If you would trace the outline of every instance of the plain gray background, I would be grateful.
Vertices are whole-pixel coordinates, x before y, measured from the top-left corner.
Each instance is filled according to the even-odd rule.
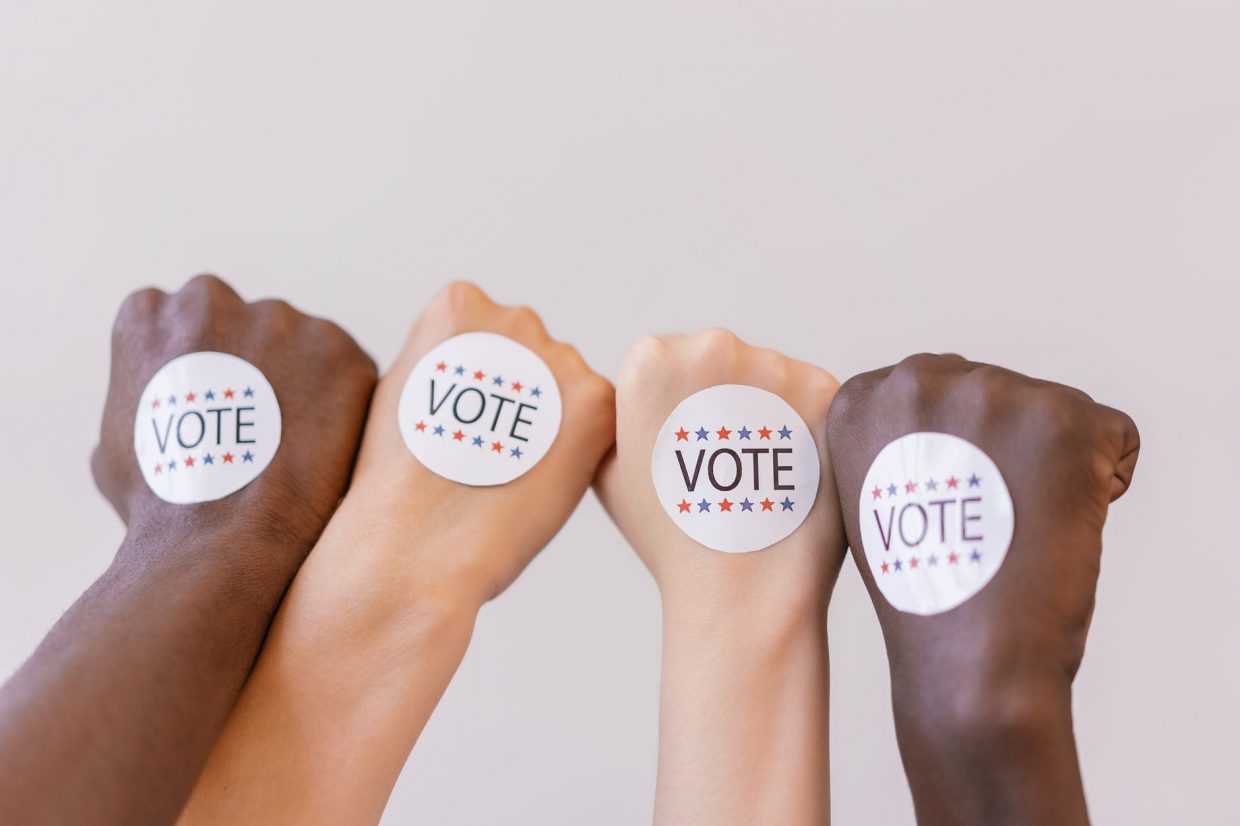
[[[950,350],[1077,386],[1135,416],[1145,442],[1132,491],[1111,510],[1096,618],[1075,694],[1078,738],[1092,811],[1098,824],[1236,823],[1237,658],[1235,513],[1240,289],[1240,12],[1234,2],[833,3],[58,3],[6,0],[0,3],[0,232],[4,547],[0,575],[0,676],[13,671],[64,609],[108,563],[123,529],[93,488],[87,466],[106,386],[108,327],[124,293],[146,284],[172,288],[198,271],[219,272],[249,298],[279,296],[340,322],[385,366],[426,299],[448,278],[473,278],[504,303],[528,303],[610,377],[638,335],[720,325],[846,376],[925,350]],[[654,585],[591,496],[518,584],[482,613],[472,648],[397,785],[385,823],[630,825],[649,820],[655,770],[660,616]],[[885,657],[873,612],[850,558],[831,604],[833,795],[838,824],[911,824],[911,808],[891,725]]]

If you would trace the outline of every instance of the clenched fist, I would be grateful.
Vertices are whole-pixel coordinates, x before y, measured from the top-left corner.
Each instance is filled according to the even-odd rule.
[[[341,328],[329,321],[307,316],[280,299],[246,303],[223,280],[200,275],[171,296],[153,288],[134,293],[122,305],[113,330],[111,377],[98,446],[91,461],[96,484],[131,528],[153,522],[166,531],[176,526],[217,532],[242,529],[277,538],[265,552],[284,564],[304,557],[344,494],[376,375],[374,363]],[[200,396],[196,418],[183,425],[179,417],[196,401],[193,395],[158,399],[149,402],[139,396],[155,372],[176,357],[203,351],[222,352],[248,361],[269,381],[278,401],[283,432],[269,465],[242,489],[221,498],[193,504],[175,504],[161,500],[146,483],[134,455],[134,410],[161,446],[176,447],[176,438],[189,432],[203,448],[185,464],[184,451],[173,453],[160,474],[209,474],[213,470],[200,464],[215,439],[242,438],[252,426],[242,389],[197,387]],[[210,461],[222,467],[226,450],[220,447]],[[242,449],[235,448],[228,462],[242,463]]]
[[[1138,454],[1138,432],[1128,415],[1099,404],[1078,390],[954,356],[916,355],[893,366],[854,377],[841,388],[830,411],[828,432],[849,542],[880,619],[889,652],[897,733],[921,823],[1079,823],[1086,819],[1071,727],[1070,684],[1081,662],[1092,611],[1108,505],[1128,489]],[[870,468],[887,445],[902,438],[884,460]],[[988,579],[977,574],[986,565],[996,565]]]
[[[619,380],[616,453],[601,471],[596,485],[606,509],[653,574],[662,598],[664,636],[656,822],[678,824],[823,823],[829,816],[826,608],[844,556],[844,536],[825,437],[827,409],[838,385],[828,372],[770,350],[750,346],[723,329],[696,334],[642,339],[625,360]]]

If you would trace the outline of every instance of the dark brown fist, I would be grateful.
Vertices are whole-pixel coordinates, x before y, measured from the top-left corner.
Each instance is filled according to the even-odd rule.
[[[883,626],[891,663],[899,719],[903,692],[908,705],[938,703],[938,715],[988,704],[998,682],[1071,681],[1080,664],[1092,611],[1107,507],[1129,487],[1138,453],[1138,432],[1128,415],[1096,403],[1078,390],[954,356],[911,355],[897,365],[854,377],[841,388],[829,413],[829,439],[850,544]],[[1007,555],[989,583],[955,608],[926,616],[896,610],[879,589],[865,555],[883,554],[887,548],[863,546],[858,503],[875,455],[894,439],[914,432],[939,432],[961,437],[984,451],[1000,470],[1012,498],[1015,525]],[[874,499],[886,499],[887,491],[875,489]]]
[[[172,540],[156,547],[175,547],[176,531],[191,530],[226,536],[236,529],[272,538],[271,553],[287,561],[287,554],[304,556],[334,510],[345,489],[376,376],[375,365],[346,332],[333,323],[308,316],[275,299],[246,304],[226,283],[212,276],[198,276],[173,295],[149,288],[129,295],[119,311],[113,331],[111,376],[99,443],[91,462],[95,482],[131,530],[154,531]],[[175,504],[159,498],[145,482],[134,451],[135,417],[144,388],[160,368],[177,356],[200,351],[220,351],[248,361],[267,378],[279,403],[283,431],[269,465],[252,482],[221,499],[190,504]],[[197,455],[199,465],[175,469],[182,474],[211,472]],[[242,456],[229,453],[228,462],[243,462]],[[223,455],[210,457],[212,463],[224,462]],[[222,426],[217,412],[212,428]]]

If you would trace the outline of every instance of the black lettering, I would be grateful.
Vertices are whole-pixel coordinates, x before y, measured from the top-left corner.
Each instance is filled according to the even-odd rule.
[[[481,416],[485,409],[486,401],[485,396],[481,390],[471,387],[465,389],[460,392],[453,403],[453,415],[459,421],[466,424],[471,424],[477,421]],[[459,411],[459,403],[469,393],[476,394],[478,401],[477,411],[472,418],[466,418],[461,415]]]
[[[974,542],[983,540],[983,535],[971,536],[967,533],[969,521],[981,521],[981,515],[969,515],[967,512],[967,504],[981,501],[981,497],[969,497],[961,500],[961,505],[962,521],[961,530],[962,540],[968,542]]]
[[[779,478],[780,471],[793,470],[791,465],[785,466],[779,464],[779,455],[782,453],[792,454],[792,448],[773,448],[772,454],[774,485],[774,490],[791,490],[795,489],[795,485],[784,485],[780,483]]]
[[[741,479],[742,471],[741,459],[737,453],[730,449],[724,448],[714,452],[708,464],[708,476],[713,487],[721,491],[729,491],[737,487]],[[734,478],[728,486],[720,484],[714,472],[715,462],[722,455],[728,455],[734,462]]]
[[[524,402],[520,402],[516,412],[513,424],[510,430],[510,437],[524,441],[528,441],[527,437],[521,436],[516,433],[517,425],[521,423],[528,424],[532,424],[532,420],[522,419],[522,412],[528,408],[530,410],[538,410],[536,406]]]
[[[915,547],[924,539],[928,530],[928,517],[926,511],[920,504],[914,503],[908,503],[901,509],[899,523],[899,530],[902,541],[906,547]],[[904,517],[910,508],[915,508],[921,515],[923,522],[921,532],[916,541],[910,542],[905,533]]]
[[[699,475],[704,455],[704,451],[698,450],[698,456],[692,478],[690,477],[686,468],[681,451],[677,450],[676,455],[685,484],[689,492],[693,492]]]
[[[238,407],[236,410],[236,415],[235,419],[236,423],[235,430],[237,444],[251,444],[255,443],[255,439],[243,439],[241,431],[243,426],[247,427],[254,426],[254,421],[242,421],[241,415],[243,411],[252,411],[255,409],[252,405],[247,407]]]
[[[205,421],[202,415],[196,411],[188,411],[181,416],[177,424],[177,436],[178,442],[182,448],[190,449],[195,447],[200,444],[205,434]],[[187,443],[182,434],[182,427],[185,420],[191,416],[196,418],[199,424],[199,433],[196,440],[191,443]]]

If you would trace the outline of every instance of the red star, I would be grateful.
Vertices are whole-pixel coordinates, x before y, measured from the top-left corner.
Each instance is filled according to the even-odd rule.
[[[420,421],[415,424],[415,430],[419,432],[424,432],[426,427],[425,421]]]
[[[500,442],[496,442],[491,445],[492,451],[499,453],[503,451],[503,446]]]
[[[769,439],[772,431],[770,429],[763,427],[758,432],[761,439]]]
[[[230,452],[226,452],[222,458],[224,463],[233,463],[234,456]]]
[[[481,381],[485,378],[485,374],[481,370],[475,371],[473,375],[475,380]]]
[[[232,399],[234,396],[234,391],[230,388],[225,390],[224,397],[227,399]]]
[[[766,498],[760,503],[763,511],[772,511],[772,509],[774,502],[768,498]]]
[[[720,511],[731,511],[733,503],[726,498],[719,503]]]
[[[729,439],[730,432],[726,427],[722,427],[717,431],[717,435],[720,440],[725,440]]]
[[[158,475],[162,473],[162,465],[160,464],[156,464],[154,468],[154,473]]]
[[[156,409],[160,408],[161,404],[160,400],[156,397],[152,402],[152,409]]]
[[[445,362],[441,361],[436,366],[436,371],[441,372],[445,372],[447,366]]]
[[[514,391],[520,393],[523,387],[522,383],[518,382],[512,382],[511,387]]]
[[[958,561],[958,554],[955,552],[951,552],[949,555],[949,564],[956,564]]]
[[[885,574],[889,572],[889,563],[885,562],[881,562],[881,571]]]
[[[196,400],[196,394],[190,391],[185,394],[185,401],[190,404]]]
[[[682,427],[677,431],[675,433],[678,441],[687,441],[687,436],[690,434]]]
[[[909,563],[910,567],[916,569],[918,566],[919,561],[917,557],[914,556],[910,558]]]
[[[195,463],[193,456],[188,456],[184,459],[184,463],[186,467],[193,467]]]
[[[679,512],[690,512],[691,505],[686,500],[682,498],[682,501],[676,506],[679,508]]]
[[[958,480],[953,476],[947,480],[947,485],[949,489],[956,489],[958,485]]]
[[[462,441],[465,435],[462,431],[458,430],[453,433],[453,439],[457,441]]]
[[[905,489],[906,493],[911,493],[915,491],[917,487],[917,483],[912,481],[908,481],[905,485]]]
[[[874,499],[881,499],[882,495],[882,490],[876,486],[871,492]]]

